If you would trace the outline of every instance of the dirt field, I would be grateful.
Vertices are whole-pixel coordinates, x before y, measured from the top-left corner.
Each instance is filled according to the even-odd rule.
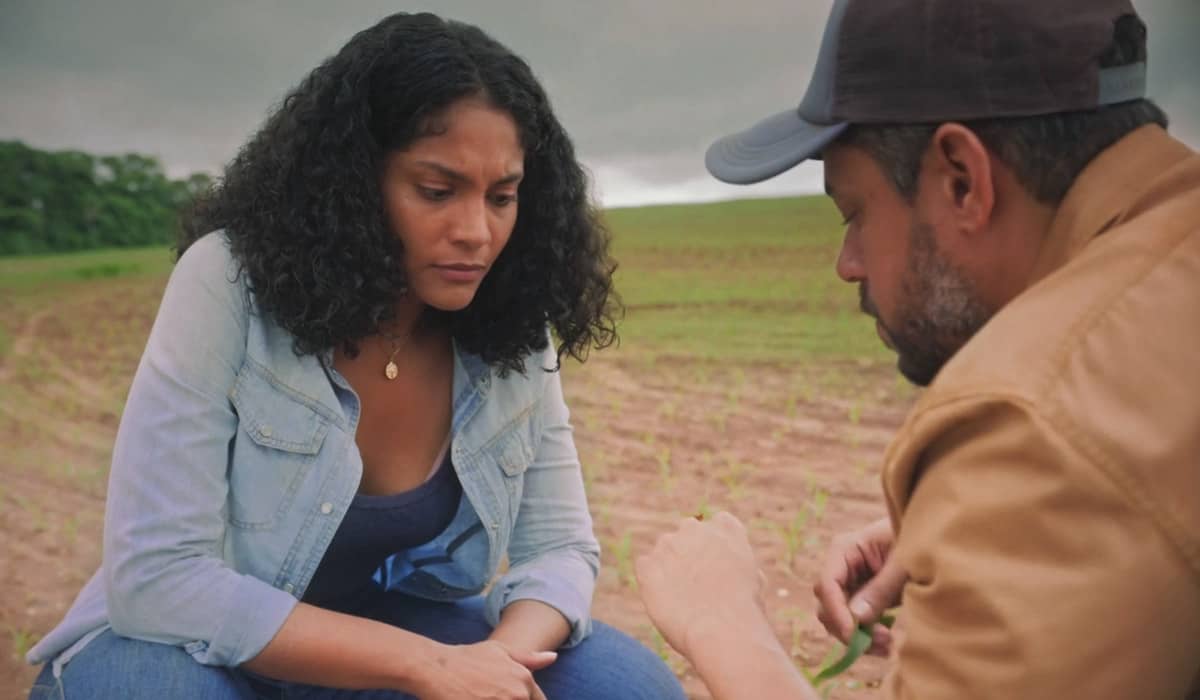
[[[652,630],[632,587],[632,559],[681,516],[704,510],[729,510],[747,522],[770,583],[768,602],[779,635],[804,669],[818,665],[833,645],[814,618],[811,585],[816,563],[831,536],[882,515],[876,463],[912,396],[878,362],[740,364],[644,355],[628,344],[598,353],[584,366],[568,365],[564,377],[598,533],[604,548],[604,567],[595,603],[595,616],[632,633],[666,656],[694,698],[709,697],[700,683]],[[35,671],[18,660],[58,620],[98,562],[108,458],[125,394],[162,289],[161,275],[109,278],[21,299],[0,309],[0,322],[7,331],[0,366],[0,584],[0,698],[24,698]],[[886,670],[883,662],[864,658],[833,690],[831,698],[867,698]]]

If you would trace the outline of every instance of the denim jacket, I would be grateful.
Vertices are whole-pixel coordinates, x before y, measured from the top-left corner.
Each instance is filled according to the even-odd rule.
[[[201,664],[236,666],[256,656],[275,635],[304,592],[357,491],[363,465],[354,438],[360,410],[357,398],[326,357],[294,355],[291,336],[258,311],[222,235],[214,232],[193,244],[173,270],[128,398],[115,443],[106,506],[102,564],[59,625],[27,654],[29,663],[55,660],[55,671],[109,626],[122,636],[183,646]],[[580,642],[590,631],[589,612],[599,558],[558,373],[542,371],[556,362],[551,350],[528,357],[526,371],[501,378],[478,358],[455,348],[451,457],[465,494],[450,527],[432,542],[391,557],[376,576],[386,588],[434,600],[453,600],[483,592],[507,555],[510,567],[488,591],[486,613],[494,625],[504,607],[518,599],[537,599],[559,610],[571,625],[567,646]]]

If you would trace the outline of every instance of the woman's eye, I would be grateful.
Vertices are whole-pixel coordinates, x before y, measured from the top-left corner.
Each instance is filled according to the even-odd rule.
[[[442,201],[449,198],[452,193],[452,191],[448,189],[434,188],[422,186],[418,186],[418,190],[423,197],[431,201]]]
[[[515,202],[517,198],[515,194],[496,194],[491,197],[493,204],[497,206],[507,206]]]

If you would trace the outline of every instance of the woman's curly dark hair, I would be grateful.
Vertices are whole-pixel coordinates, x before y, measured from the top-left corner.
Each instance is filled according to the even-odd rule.
[[[547,348],[547,324],[558,338],[557,354],[584,360],[590,347],[604,348],[616,339],[615,320],[621,305],[613,290],[609,238],[588,198],[587,179],[545,93],[524,61],[476,27],[426,14],[394,14],[356,36],[294,89],[227,167],[218,186],[197,201],[185,219],[178,249],[180,256],[198,237],[223,228],[260,309],[293,335],[296,354],[317,354],[339,346],[356,354],[358,341],[374,333],[392,317],[395,302],[406,289],[399,240],[387,225],[380,185],[385,156],[427,133],[432,119],[460,98],[479,95],[514,117],[525,154],[518,215],[512,235],[469,306],[458,312],[431,311],[428,319],[447,328],[460,347],[502,371],[520,370],[527,355]]]

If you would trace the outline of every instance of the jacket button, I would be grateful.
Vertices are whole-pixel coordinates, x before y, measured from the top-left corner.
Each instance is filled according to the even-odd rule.
[[[288,593],[290,594],[294,592],[294,588],[293,584],[289,583],[288,583],[283,586],[283,590]]]
[[[331,513],[333,508],[331,502],[325,502],[320,505],[320,509],[321,513],[327,515]]]
[[[261,427],[259,432],[262,437],[268,438],[272,436],[272,428],[268,425],[264,425],[266,426]]]

